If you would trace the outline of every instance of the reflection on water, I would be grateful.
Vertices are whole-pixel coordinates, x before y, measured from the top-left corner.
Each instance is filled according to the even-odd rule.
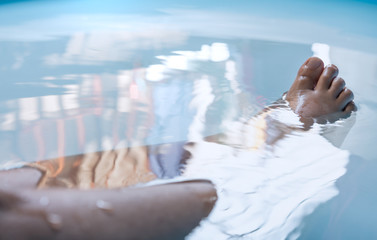
[[[215,43],[203,44],[195,50],[181,50],[155,56],[158,62],[146,66],[142,63],[130,69],[120,69],[102,73],[86,73],[70,72],[42,75],[40,81],[46,83],[49,88],[60,87],[65,89],[64,94],[4,100],[2,119],[3,141],[13,148],[2,150],[8,158],[2,166],[9,167],[25,164],[41,171],[42,176],[38,183],[39,188],[54,187],[77,188],[81,189],[126,187],[166,178],[206,178],[214,182],[218,188],[219,200],[212,214],[189,238],[200,239],[214,236],[219,240],[231,236],[236,237],[272,239],[299,236],[299,232],[295,233],[303,218],[310,213],[320,204],[335,196],[337,192],[334,183],[344,172],[349,153],[335,148],[320,135],[322,129],[318,126],[310,131],[303,131],[303,126],[283,102],[276,104],[253,118],[251,117],[267,102],[259,97],[251,84],[255,81],[248,73],[249,69],[246,53],[238,50],[252,48],[253,42]],[[72,49],[86,52],[87,44],[79,44],[75,34],[68,43],[66,53],[44,63],[62,66],[73,64],[66,59],[74,59],[84,64],[96,64],[106,60],[93,57],[97,62],[87,62],[90,57],[77,53],[75,58]]]
[[[79,69],[84,73],[77,73],[78,69],[67,69],[61,64],[57,74],[38,74],[40,85],[53,89],[58,88],[65,89],[64,94],[58,95],[51,94],[25,98],[8,99],[2,102],[1,126],[3,142],[17,149],[3,149],[7,160],[2,162],[9,167],[15,162],[31,162],[74,155],[84,153],[123,148],[133,146],[162,144],[180,141],[192,141],[221,131],[221,124],[240,115],[249,115],[261,107],[254,105],[248,105],[252,95],[243,89],[249,88],[243,78],[240,54],[236,50],[231,51],[226,43],[214,43],[212,44],[202,44],[197,51],[174,51],[167,55],[152,56],[158,64],[144,66],[140,65],[130,69],[104,70],[104,73],[85,73],[86,69]],[[15,74],[19,75],[22,70],[15,71],[5,71],[14,86],[29,84],[26,78],[21,84],[11,77]],[[43,62],[35,68],[46,69]]]
[[[324,44],[307,45],[262,40],[251,24],[245,32],[245,18],[230,15],[234,22],[221,25],[225,28],[233,27],[225,32],[209,31],[211,24],[189,31],[191,25],[182,19],[187,13],[193,21],[189,10],[178,14],[172,11],[180,21],[173,26],[161,24],[154,28],[154,19],[161,22],[161,18],[147,18],[148,24],[135,24],[145,18],[134,16],[131,26],[114,22],[131,20],[126,17],[94,16],[94,22],[102,22],[101,28],[91,32],[94,23],[85,20],[80,27],[72,23],[81,20],[81,16],[62,16],[47,23],[41,20],[15,26],[12,34],[0,36],[1,54],[0,76],[3,83],[0,96],[0,152],[3,157],[0,161],[0,167],[4,169],[25,165],[39,169],[43,174],[37,186],[41,188],[57,187],[89,189],[94,188],[114,188],[154,183],[168,179],[205,178],[215,182],[220,199],[210,217],[190,235],[190,239],[216,239],[239,238],[271,239],[298,238],[305,218],[321,205],[339,194],[335,183],[346,171],[349,153],[332,145],[339,146],[348,129],[343,121],[327,127],[316,125],[307,132],[295,116],[282,101],[261,112],[262,108],[276,99],[288,88],[299,66],[312,52],[339,66],[347,83],[354,91],[360,107],[358,121],[343,146],[367,159],[374,155],[373,149],[363,143],[365,136],[360,134],[367,125],[373,130],[375,115],[375,55],[341,49]],[[30,32],[25,30],[59,23],[72,28],[47,33],[42,29]],[[98,202],[97,206],[105,211],[112,211],[106,202]],[[59,218],[50,215],[49,222],[59,227]],[[224,17],[218,12],[211,17]],[[361,78],[364,84],[356,84]]]
[[[29,167],[36,168],[42,172],[42,176],[38,183],[38,188],[53,187],[80,188],[80,189],[103,188],[113,188],[124,187],[150,181],[157,177],[150,171],[147,152],[147,148],[143,146],[127,149],[115,150],[98,153],[90,153],[67,157],[62,157],[55,159],[28,164]]]
[[[301,231],[299,227],[305,216],[313,212],[316,207],[337,195],[338,191],[335,185],[336,180],[345,173],[349,155],[347,151],[340,150],[332,145],[327,139],[322,136],[323,130],[320,125],[315,125],[310,131],[304,131],[297,117],[290,111],[279,106],[251,119],[246,126],[237,124],[231,126],[228,138],[223,135],[223,141],[228,145],[223,145],[211,142],[198,142],[187,148],[192,156],[182,174],[187,177],[207,177],[217,185],[219,198],[214,210],[207,221],[203,222],[201,226],[190,235],[190,239],[203,239],[207,238],[226,239],[230,238],[243,239],[295,239],[299,237]],[[335,128],[340,126],[336,124],[328,127]],[[233,142],[238,147],[230,147]]]

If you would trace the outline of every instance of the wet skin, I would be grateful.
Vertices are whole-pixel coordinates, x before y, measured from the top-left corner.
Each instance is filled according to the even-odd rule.
[[[339,71],[335,65],[329,65],[325,67],[323,61],[315,57],[310,57],[300,68],[296,78],[286,95],[286,99],[293,111],[304,119],[315,119],[320,122],[328,121],[331,122],[335,121],[341,118],[346,118],[350,115],[352,111],[356,111],[356,107],[353,101],[354,97],[352,91],[347,88],[343,79],[337,76]]]
[[[67,189],[56,188],[36,190],[24,185],[17,185],[18,190],[4,192],[0,187],[0,239],[123,239],[182,239],[210,213],[216,201],[216,191],[210,181],[196,181],[175,183],[141,188],[129,188],[113,190],[101,189],[89,190]]]
[[[211,182],[197,181],[142,188],[102,189],[83,191],[84,190],[55,188],[36,190],[36,186],[41,178],[41,172],[32,168],[21,168],[7,171],[0,171],[0,212],[0,239],[26,239],[32,236],[41,239],[103,239],[110,236],[115,239],[182,239],[208,215],[216,202],[216,192]],[[296,78],[286,95],[290,108],[299,115],[304,123],[312,123],[314,118],[317,121],[335,121],[339,119],[348,117],[352,111],[356,111],[352,91],[345,87],[345,81],[338,76],[338,68],[333,65],[325,66],[319,58],[311,57],[300,68]],[[46,218],[48,211],[62,217],[61,225],[57,224],[53,225],[49,224]],[[96,207],[97,200],[103,200],[111,205],[111,211],[104,211]],[[49,206],[41,205],[41,198],[49,198]],[[24,226],[19,230],[13,226]]]

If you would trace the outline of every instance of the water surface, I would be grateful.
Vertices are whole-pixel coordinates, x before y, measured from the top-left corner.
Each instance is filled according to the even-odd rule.
[[[127,186],[159,179],[173,178],[179,176],[187,178],[206,177],[216,183],[220,196],[218,205],[203,227],[195,231],[191,238],[215,234],[220,238],[251,238],[354,239],[356,235],[371,239],[377,235],[371,223],[376,222],[374,202],[377,198],[377,193],[374,189],[376,161],[373,145],[376,139],[376,72],[377,63],[374,3],[348,1],[341,4],[336,2],[313,5],[290,1],[284,6],[266,8],[263,3],[241,3],[237,4],[160,2],[143,5],[123,2],[105,3],[80,1],[64,2],[26,1],[0,5],[0,77],[2,85],[0,97],[0,150],[3,157],[0,164],[4,169],[32,163],[48,175],[42,185],[86,188]],[[355,123],[339,149],[329,143],[340,133],[332,133],[326,138],[321,137],[318,129],[305,133],[293,131],[277,143],[274,149],[260,147],[269,133],[262,121],[249,123],[254,115],[280,97],[289,87],[300,64],[313,54],[319,56],[326,62],[338,65],[341,75],[355,94],[355,100],[359,108]],[[278,130],[299,123],[280,116],[271,115]],[[226,133],[215,139],[208,136]],[[350,13],[359,17],[348,18]]]

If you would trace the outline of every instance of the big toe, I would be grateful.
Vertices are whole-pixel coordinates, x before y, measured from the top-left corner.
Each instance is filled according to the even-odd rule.
[[[311,57],[301,66],[299,70],[296,78],[295,81],[290,90],[313,90],[316,85],[321,74],[324,68],[324,64],[322,60],[316,57]]]

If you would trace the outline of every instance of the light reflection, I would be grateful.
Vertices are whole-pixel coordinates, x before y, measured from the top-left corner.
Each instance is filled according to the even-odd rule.
[[[130,112],[131,108],[131,103],[129,98],[124,96],[120,96],[118,97],[117,106],[117,110],[120,112]]]
[[[80,108],[79,107],[78,99],[77,98],[77,94],[66,94],[62,96],[62,105],[65,110],[76,109]]]
[[[46,76],[41,78],[43,79],[41,80],[48,80],[46,81],[52,80],[56,80],[56,77],[52,76]]]
[[[68,73],[59,76],[47,75],[40,78],[54,85],[54,81],[61,80],[77,81],[78,84],[67,83],[62,86],[67,90],[63,95],[49,95],[19,100],[19,114],[20,120],[35,121],[33,128],[34,135],[30,136],[28,131],[21,131],[21,139],[35,138],[35,152],[28,152],[27,148],[23,149],[25,160],[31,162],[51,158],[57,159],[54,164],[47,164],[50,178],[57,177],[71,167],[64,156],[85,152],[110,151],[116,147],[123,148],[129,146],[142,145],[146,142],[157,143],[164,141],[169,142],[184,139],[198,140],[209,134],[204,130],[209,126],[215,126],[213,117],[208,115],[208,108],[223,92],[234,91],[239,91],[241,85],[236,84],[235,62],[228,62],[225,70],[223,61],[229,58],[229,50],[227,44],[218,42],[208,45],[202,45],[200,51],[173,51],[178,55],[160,55],[161,64],[131,69],[119,70],[117,74],[76,74]],[[204,74],[196,72],[189,77],[189,81],[182,85],[180,80],[176,79],[177,74],[176,70],[191,72],[189,65],[193,63],[196,68],[208,67],[221,69],[219,76],[213,69]],[[78,53],[84,37],[81,33],[72,37],[66,48],[66,55],[73,56]],[[179,113],[184,104],[187,108],[181,117],[171,116],[171,111]],[[164,80],[163,84],[155,85],[150,82]],[[224,84],[217,90],[218,80]],[[224,107],[230,106],[232,102],[228,102]],[[106,92],[115,88],[116,92]],[[48,130],[43,126],[48,126],[53,129]],[[157,72],[157,76],[153,76],[153,72]],[[176,175],[178,170],[172,170]],[[177,129],[181,132],[176,135]],[[17,118],[11,121],[17,122]]]
[[[18,100],[19,106],[20,121],[33,121],[39,119],[38,103],[38,99],[36,98],[22,98]]]
[[[226,61],[225,70],[226,68],[225,78],[229,80],[231,88],[233,89],[236,94],[240,93],[241,91],[239,87],[239,84],[237,80],[237,71],[236,67],[237,65],[235,61],[229,60],[230,61]]]
[[[228,59],[230,55],[228,47],[228,45],[224,43],[213,43],[211,46],[211,58],[210,56],[211,61],[218,62],[224,61]]]
[[[162,28],[164,29],[156,30],[154,26],[153,29],[144,28],[144,31],[131,32],[126,28],[116,29],[116,31],[112,32],[107,31],[103,32],[99,30],[87,32],[83,29],[72,34],[66,47],[64,53],[53,53],[44,57],[44,64],[54,66],[65,65],[100,65],[104,62],[114,62],[130,60],[136,57],[135,54],[135,50],[152,49],[158,49],[166,45],[169,46],[173,46],[182,43],[186,37],[182,32]],[[164,36],[170,36],[167,38]]]
[[[171,56],[161,56],[157,57],[162,60],[163,60],[164,65],[168,67],[167,68],[178,70],[188,70],[188,60],[185,56],[177,55],[173,55]]]
[[[146,79],[149,81],[156,82],[160,81],[164,79],[164,72],[166,68],[166,66],[162,64],[154,64],[156,65],[151,65],[147,68],[146,73]]]
[[[345,174],[349,157],[349,153],[335,147],[321,136],[322,132],[315,127],[308,131],[304,131],[298,117],[287,106],[280,105],[269,109],[247,122],[247,127],[240,123],[231,125],[228,132],[223,133],[221,140],[224,145],[213,142],[198,141],[186,147],[191,156],[183,173],[184,178],[199,178],[206,177],[215,183],[218,188],[219,197],[215,207],[208,220],[204,222],[187,239],[205,239],[209,238],[226,239],[230,236],[241,236],[246,239],[252,238],[259,239],[286,239],[298,228],[304,217],[313,212],[318,205],[327,201],[338,194],[338,190],[335,185],[335,181]],[[297,238],[301,232],[296,232]]]
[[[11,121],[34,121],[31,130],[19,129],[22,157],[32,167],[39,169],[43,174],[38,186],[42,188],[57,187],[90,189],[95,188],[115,188],[132,186],[149,182],[159,178],[174,178],[182,173],[185,178],[207,178],[216,183],[221,192],[218,206],[211,217],[193,236],[205,239],[215,236],[220,239],[228,234],[251,236],[263,239],[286,236],[295,229],[304,217],[320,204],[333,197],[337,192],[333,182],[345,173],[344,166],[348,158],[346,153],[333,147],[315,131],[303,132],[301,124],[291,111],[275,109],[264,112],[254,118],[250,118],[250,114],[242,115],[253,102],[241,96],[245,91],[244,74],[251,66],[242,66],[242,58],[225,43],[215,42],[211,44],[203,44],[195,51],[171,51],[164,55],[158,55],[159,63],[144,66],[124,67],[115,71],[95,73],[67,73],[60,76],[44,76],[44,80],[53,82],[58,79],[78,81],[64,84],[66,91],[63,95],[50,95],[17,100],[20,107],[14,118],[7,118],[5,126]],[[49,60],[48,65],[66,65],[78,63],[88,65],[123,59],[110,51],[106,57],[96,52],[95,43],[111,51],[112,40],[77,34],[70,39],[65,53]],[[201,229],[212,229],[214,234],[208,237],[209,231]],[[88,41],[93,48],[89,50],[86,45]],[[324,157],[319,159],[317,152],[321,152]],[[309,152],[310,158],[302,157]],[[306,191],[306,186],[310,186],[310,190]],[[297,145],[300,151],[296,152]]]
[[[325,66],[329,64],[331,64],[330,53],[330,46],[326,44],[320,43],[313,43],[312,46],[313,56],[315,56],[321,58],[324,63]]]
[[[47,96],[43,96],[41,97],[42,107],[42,111],[46,113],[52,113],[57,112],[60,110],[59,101],[59,96],[54,95],[51,95]]]
[[[16,125],[15,122],[16,118],[16,114],[14,113],[8,113],[0,115],[1,117],[0,130],[2,131],[6,131],[15,130]]]
[[[193,93],[195,97],[193,99],[190,103],[189,107],[193,109],[197,109],[196,113],[189,128],[188,139],[190,141],[199,141],[205,137],[204,128],[205,130],[205,116],[208,110],[208,108],[215,99],[210,82],[207,76],[203,76],[203,77],[194,81]]]

